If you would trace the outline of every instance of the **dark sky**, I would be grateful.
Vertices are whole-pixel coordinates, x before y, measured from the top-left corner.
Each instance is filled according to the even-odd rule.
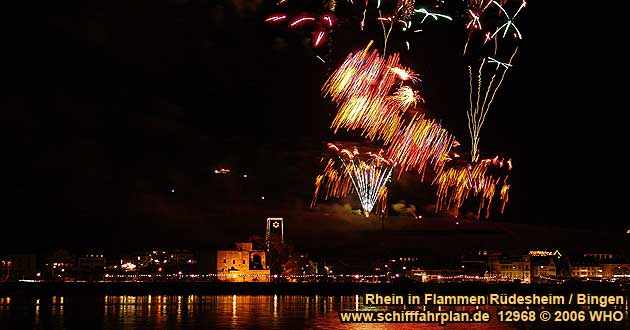
[[[3,42],[3,131],[8,134],[3,160],[3,232],[0,250],[58,247],[107,248],[119,244],[162,244],[157,235],[173,227],[193,232],[208,225],[216,215],[260,212],[263,219],[267,209],[304,209],[309,203],[323,143],[335,138],[328,129],[334,109],[318,92],[330,70],[352,50],[363,47],[368,40],[383,38],[373,29],[362,33],[356,30],[356,17],[342,17],[330,49],[313,51],[302,32],[261,23],[274,9],[271,0],[200,1],[196,0],[138,1],[110,1],[96,0],[49,4],[43,31],[14,17],[15,26]],[[617,43],[607,39],[619,30],[583,17],[580,9],[561,4],[558,8],[540,7],[540,1],[532,1],[516,21],[525,38],[482,130],[481,148],[514,160],[510,201],[505,214],[495,221],[571,225],[616,226],[627,222],[622,197],[625,167],[620,126],[627,102],[622,98],[627,70]],[[465,125],[467,81],[460,53],[463,29],[457,22],[426,25],[426,31],[410,37],[413,49],[402,52],[401,62],[423,75],[420,90],[427,101],[426,110],[462,141],[469,141]],[[426,200],[427,187],[417,189],[397,198],[412,201]],[[231,176],[216,176],[211,171],[221,167],[231,168]],[[391,48],[400,48],[405,37],[393,34]],[[329,61],[326,65],[316,58],[318,54]]]

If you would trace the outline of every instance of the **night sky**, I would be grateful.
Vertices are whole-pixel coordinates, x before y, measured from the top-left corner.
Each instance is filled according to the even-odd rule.
[[[156,235],[175,227],[193,233],[203,230],[209,241],[221,230],[221,214],[260,213],[261,220],[284,209],[301,210],[308,207],[325,142],[339,138],[327,129],[335,111],[331,103],[321,97],[319,90],[326,77],[348,53],[382,37],[375,29],[362,33],[349,24],[335,33],[331,51],[313,51],[306,33],[261,22],[273,11],[273,1],[253,0],[200,1],[194,0],[140,1],[93,1],[48,4],[44,30],[21,24],[9,30],[9,36],[2,42],[3,132],[8,134],[7,147],[3,148],[3,204],[1,252],[59,247],[111,249],[113,245],[135,242],[129,246],[159,245]],[[598,227],[628,224],[623,197],[625,165],[620,126],[627,103],[623,97],[627,68],[616,43],[607,39],[618,30],[601,24],[602,18],[585,17],[579,9],[540,7],[541,1],[531,1],[516,22],[524,36],[517,55],[482,129],[481,150],[513,159],[510,200],[505,213],[492,221]],[[425,110],[465,144],[470,143],[466,129],[467,81],[460,54],[465,30],[456,22],[426,24],[426,30],[412,37],[412,50],[403,52],[402,39],[394,34],[391,48],[401,50],[401,62],[422,75],[420,90],[426,101]],[[408,180],[395,198],[417,203],[432,198],[427,187],[414,188]],[[232,170],[229,176],[216,176],[212,170],[224,167]],[[185,245],[184,237],[172,241]],[[328,59],[324,64],[315,55]]]

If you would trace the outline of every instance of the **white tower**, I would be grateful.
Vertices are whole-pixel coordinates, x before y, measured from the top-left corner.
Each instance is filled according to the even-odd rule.
[[[265,241],[267,250],[268,253],[270,249],[271,239],[271,235],[279,235],[281,243],[284,243],[284,235],[283,218],[267,218],[266,233]]]

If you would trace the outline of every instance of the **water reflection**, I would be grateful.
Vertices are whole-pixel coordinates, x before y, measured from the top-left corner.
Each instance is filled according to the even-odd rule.
[[[25,298],[27,297],[0,297],[0,329],[48,329],[53,330],[70,329],[182,329],[346,329],[353,330],[376,329],[445,329],[446,327],[431,323],[386,324],[364,323],[340,323],[338,316],[338,311],[365,311],[386,310],[382,307],[364,306],[362,296],[286,296],[282,295],[264,296],[245,296],[241,295],[207,296],[188,295],[180,296],[158,295],[146,296],[58,296]],[[499,323],[495,316],[490,323],[471,323],[449,324],[446,328],[451,329],[480,330],[518,329],[559,329],[558,324],[548,323]],[[627,305],[617,309],[624,312],[625,321],[621,323],[587,324],[589,329],[626,329],[630,327]],[[494,316],[497,309],[484,306],[442,308],[443,309],[470,310],[482,309],[491,311]],[[561,324],[567,328],[587,326],[581,323]]]

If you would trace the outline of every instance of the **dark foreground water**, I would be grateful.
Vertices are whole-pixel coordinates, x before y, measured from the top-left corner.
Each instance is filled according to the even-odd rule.
[[[488,323],[453,323],[442,326],[436,323],[340,323],[338,311],[385,311],[383,307],[363,306],[362,296],[326,296],[228,295],[201,296],[197,295],[103,296],[73,296],[29,297],[0,297],[0,329],[43,329],[50,330],[73,329],[178,329],[182,330],[197,329],[391,329],[464,329],[468,330],[485,329],[630,329],[630,325],[627,305],[617,309],[623,312],[624,321],[599,323],[573,322],[510,322],[499,322],[496,316],[497,308],[488,306],[477,307],[491,312],[493,319]],[[458,310],[474,310],[476,306],[452,308]]]

